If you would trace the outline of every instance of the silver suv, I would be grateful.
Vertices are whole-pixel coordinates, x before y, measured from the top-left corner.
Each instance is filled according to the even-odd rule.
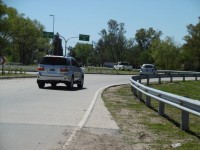
[[[59,83],[63,83],[66,84],[69,88],[73,88],[73,85],[76,84],[80,88],[82,88],[84,83],[84,74],[82,70],[75,59],[73,57],[57,56],[47,55],[46,57],[45,55],[38,66],[37,81],[37,83],[39,88],[44,88],[44,87],[46,83],[50,83],[52,87],[57,87],[55,86]]]

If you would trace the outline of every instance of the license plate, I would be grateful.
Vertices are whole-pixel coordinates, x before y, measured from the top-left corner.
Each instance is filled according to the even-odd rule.
[[[49,71],[55,71],[55,69],[49,69]]]

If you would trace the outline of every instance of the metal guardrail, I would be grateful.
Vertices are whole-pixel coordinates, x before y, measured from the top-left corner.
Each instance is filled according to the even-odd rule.
[[[149,80],[152,78],[158,78],[158,82],[161,83],[161,78],[170,78],[170,82],[172,82],[174,77],[182,77],[184,82],[186,77],[194,77],[195,81],[199,76],[200,78],[200,73],[198,72],[170,71],[161,71],[157,71],[160,73],[164,73],[162,74],[151,75],[133,76],[130,80],[130,82],[132,87],[132,91],[135,96],[140,100],[145,101],[146,105],[150,107],[151,105],[151,98],[152,98],[159,101],[159,104],[158,113],[163,116],[165,112],[165,104],[168,104],[177,108],[181,110],[181,124],[180,128],[183,130],[189,130],[189,113],[191,113],[195,115],[200,116],[200,101],[191,99],[173,94],[154,89],[144,85],[140,83],[142,79],[147,79],[147,85],[149,85]],[[146,96],[145,100],[142,99],[142,93]]]
[[[173,82],[173,78],[177,77],[181,78],[179,77],[182,77],[184,82],[185,80],[185,78],[188,77],[194,77],[196,81],[199,76],[200,78],[200,72],[183,71],[178,71],[168,70],[159,70],[158,69],[157,74],[153,75],[143,75],[137,76],[133,79],[139,80],[140,84],[142,79],[147,79],[147,85],[149,85],[149,80],[152,78],[158,78],[158,81],[160,85],[161,83],[161,79],[164,78],[170,78],[170,82]]]

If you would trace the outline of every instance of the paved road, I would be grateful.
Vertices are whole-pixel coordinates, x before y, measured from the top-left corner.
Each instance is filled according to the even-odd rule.
[[[82,125],[86,127],[103,128],[111,128],[116,129],[118,128],[114,121],[110,118],[109,113],[103,104],[101,100],[95,101],[93,100],[101,98],[97,91],[103,87],[110,85],[129,83],[130,75],[85,75],[85,84],[82,90],[75,89],[71,90],[66,89],[64,85],[60,84],[59,83],[57,89],[52,89],[50,85],[43,89],[39,89],[36,83],[36,79],[22,79],[0,80],[0,149],[3,150],[50,150],[55,149],[64,144],[72,135],[77,126]],[[91,108],[92,104],[96,104],[94,108]],[[90,116],[89,119],[84,118]],[[91,112],[93,114],[86,114]]]

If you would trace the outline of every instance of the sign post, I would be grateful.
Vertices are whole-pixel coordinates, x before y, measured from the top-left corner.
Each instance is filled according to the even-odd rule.
[[[2,76],[4,73],[4,65],[6,61],[4,57],[2,56],[0,56],[0,65],[2,65]]]

